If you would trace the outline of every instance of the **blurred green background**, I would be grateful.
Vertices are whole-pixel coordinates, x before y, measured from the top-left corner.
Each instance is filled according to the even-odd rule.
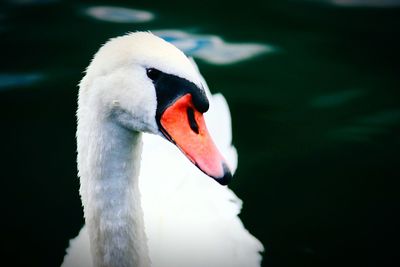
[[[227,99],[232,113],[234,143],[239,153],[239,168],[230,186],[244,202],[241,218],[246,226],[265,246],[263,266],[399,266],[399,165],[400,94],[399,90],[400,2],[392,0],[248,1],[100,1],[10,0],[0,3],[0,106],[2,247],[10,266],[60,266],[69,240],[76,235],[83,224],[75,159],[75,117],[77,85],[92,56],[107,39],[135,30],[153,30],[168,37],[167,29],[184,32],[190,40],[186,51],[195,57],[204,76],[213,92],[222,92]],[[203,55],[217,56],[226,52],[227,46],[217,47],[214,37],[222,38],[222,43],[237,45],[225,57],[238,56],[249,43],[264,49],[231,62],[212,62]]]

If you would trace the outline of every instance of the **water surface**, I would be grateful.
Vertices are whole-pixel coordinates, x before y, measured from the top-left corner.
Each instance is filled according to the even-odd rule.
[[[398,226],[400,145],[399,42],[400,11],[398,1],[248,1],[240,3],[229,1],[202,1],[201,5],[183,1],[174,5],[167,1],[105,1],[9,0],[0,4],[0,28],[2,59],[0,66],[0,100],[2,155],[3,242],[12,265],[41,266],[59,266],[69,239],[77,234],[83,223],[75,164],[75,117],[77,85],[94,52],[109,38],[138,30],[151,30],[173,43],[195,58],[212,91],[223,93],[230,104],[233,120],[233,139],[239,153],[239,167],[231,186],[245,202],[241,217],[249,230],[262,241],[266,249],[262,266],[386,266],[398,264]]]

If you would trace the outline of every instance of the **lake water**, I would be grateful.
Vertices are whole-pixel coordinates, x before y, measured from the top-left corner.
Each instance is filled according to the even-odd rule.
[[[400,145],[399,133],[400,125],[399,61],[400,3],[394,0],[269,1],[221,2],[204,0],[200,2],[178,1],[173,5],[168,1],[100,1],[8,0],[0,3],[0,46],[2,54],[0,66],[0,107],[2,151],[2,246],[11,266],[59,266],[70,238],[77,234],[83,223],[75,161],[75,117],[77,85],[94,52],[108,39],[131,31],[150,30],[176,45],[195,58],[212,91],[225,94],[231,109],[233,124],[233,139],[239,153],[239,167],[230,187],[245,201],[241,217],[247,228],[262,241],[265,247],[263,266],[390,266],[399,264],[398,228]]]

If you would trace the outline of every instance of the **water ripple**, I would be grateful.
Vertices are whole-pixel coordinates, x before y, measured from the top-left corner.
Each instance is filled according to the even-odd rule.
[[[350,141],[365,142],[372,141],[374,137],[392,133],[395,127],[400,124],[400,110],[396,109],[391,110],[383,110],[360,118],[356,120],[350,125],[340,127],[329,133],[328,136],[335,139]]]
[[[359,90],[349,90],[345,91],[341,91],[330,94],[318,96],[312,99],[310,103],[311,106],[317,108],[329,108],[339,106],[347,103],[365,94],[363,91]]]
[[[142,10],[133,9],[121,7],[107,6],[94,6],[86,9],[85,12],[87,15],[95,19],[109,22],[120,23],[141,23],[150,21],[154,19],[154,15],[150,12]]]
[[[42,75],[38,73],[0,73],[0,90],[5,90],[17,87],[22,87],[29,86],[43,79],[43,75]]]
[[[178,30],[160,30],[156,31],[153,31],[153,33],[173,44],[184,52],[189,56],[190,56],[202,59],[210,63],[220,65],[236,63],[266,53],[272,53],[278,50],[274,47],[266,44],[246,43],[228,43],[218,36],[212,35],[193,34]]]
[[[329,0],[330,4],[346,7],[393,7],[400,6],[400,1],[398,0]]]
[[[59,0],[8,0],[9,3],[19,5],[38,5],[51,4],[57,2],[59,2]]]

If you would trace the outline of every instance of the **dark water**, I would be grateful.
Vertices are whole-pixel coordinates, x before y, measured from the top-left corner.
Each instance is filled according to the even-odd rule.
[[[399,64],[400,2],[391,0],[313,1],[203,1],[194,3],[186,1],[172,5],[170,1],[99,1],[13,0],[0,3],[0,83],[2,226],[3,262],[9,261],[11,266],[59,266],[69,239],[77,234],[83,223],[76,176],[74,134],[77,85],[92,55],[108,38],[138,30],[154,30],[195,57],[213,92],[223,92],[229,102],[233,118],[234,143],[239,153],[239,167],[231,186],[245,202],[241,217],[249,230],[262,241],[266,249],[263,266],[389,266],[399,264],[399,176],[400,121]],[[109,5],[128,9],[98,8]]]

